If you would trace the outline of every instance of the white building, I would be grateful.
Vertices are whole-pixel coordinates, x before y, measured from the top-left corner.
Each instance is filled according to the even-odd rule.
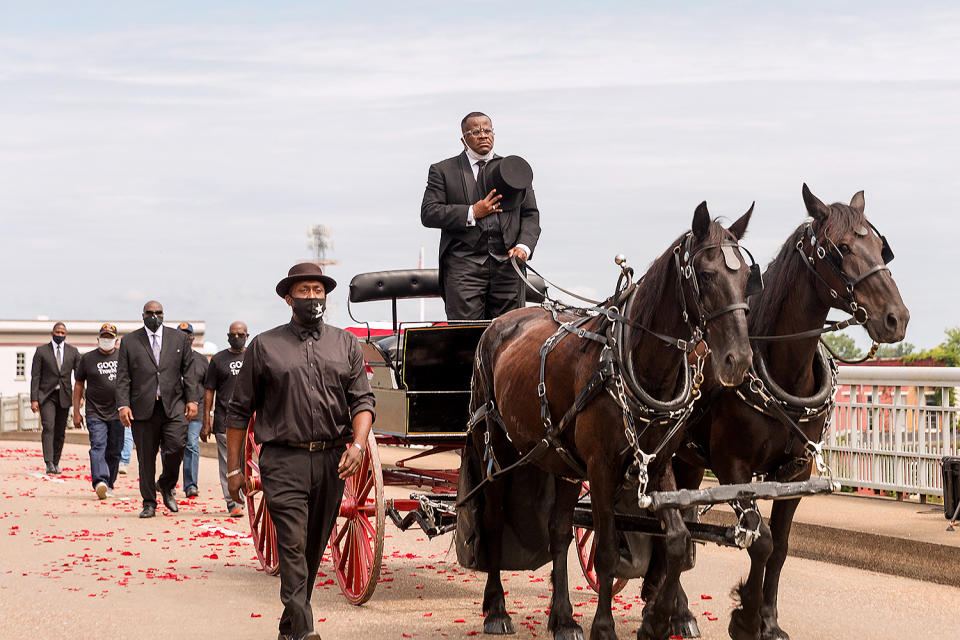
[[[37,347],[51,341],[51,331],[57,320],[0,320],[0,396],[15,396],[19,394],[29,394],[32,361]],[[78,348],[82,354],[97,347],[100,326],[105,322],[110,322],[116,326],[121,339],[126,335],[143,326],[142,320],[124,321],[115,321],[111,319],[101,320],[61,320],[67,327],[67,342]],[[204,345],[205,321],[187,320],[193,326],[194,332],[193,348],[202,352]],[[163,323],[168,327],[175,328],[180,324],[181,320]]]

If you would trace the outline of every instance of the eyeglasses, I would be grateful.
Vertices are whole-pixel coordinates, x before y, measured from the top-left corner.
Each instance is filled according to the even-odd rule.
[[[146,310],[142,312],[144,316],[152,316],[161,317],[165,314],[162,310],[158,311]]]
[[[481,134],[490,136],[494,135],[494,130],[491,128],[477,128],[463,132],[464,135],[468,135],[476,138],[480,136]]]
[[[228,338],[237,338],[246,337],[249,335],[246,333],[228,333]]]

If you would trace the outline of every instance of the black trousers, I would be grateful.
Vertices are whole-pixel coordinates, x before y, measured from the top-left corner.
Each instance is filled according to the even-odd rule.
[[[132,420],[132,432],[137,452],[139,472],[139,486],[144,506],[150,504],[156,507],[157,501],[156,495],[158,487],[161,491],[170,492],[175,486],[178,478],[186,442],[188,425],[184,415],[168,418],[160,400],[155,404],[152,416],[145,420]],[[161,458],[162,464],[162,472],[158,480],[156,476],[156,458],[162,442],[163,446]]]
[[[266,443],[261,449],[259,463],[266,504],[276,529],[279,554],[280,598],[284,608],[279,624],[279,632],[297,638],[314,629],[314,619],[310,601],[322,555],[327,545],[338,514],[345,482],[338,478],[337,467],[345,448],[341,447],[313,452],[301,449]]]
[[[478,264],[462,257],[444,256],[444,297],[446,315],[449,320],[479,320],[492,319],[521,306],[521,287],[525,286],[517,275],[510,260],[501,263],[489,255],[483,264]]]
[[[40,414],[42,430],[41,439],[44,460],[46,464],[59,465],[65,438],[65,431],[69,408],[61,407],[56,399],[49,399],[40,404]],[[58,391],[53,395],[59,395]]]

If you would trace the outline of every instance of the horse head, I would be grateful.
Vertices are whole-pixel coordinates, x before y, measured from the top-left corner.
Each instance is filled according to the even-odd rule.
[[[893,252],[886,240],[864,214],[865,201],[863,191],[856,193],[849,204],[837,203],[828,206],[818,199],[804,183],[802,190],[803,199],[808,213],[813,219],[798,243],[797,247],[818,276],[818,292],[824,302],[832,307],[851,313],[866,329],[872,340],[885,343],[900,342],[904,337],[910,315],[887,265],[893,258]]]
[[[711,359],[714,377],[726,386],[740,385],[751,362],[752,354],[748,338],[748,327],[746,317],[748,284],[755,288],[760,272],[745,261],[739,245],[753,212],[753,206],[726,230],[717,221],[711,221],[705,201],[697,207],[694,214],[691,231],[679,246],[681,279],[684,284],[685,307],[693,311],[694,319],[712,353]]]

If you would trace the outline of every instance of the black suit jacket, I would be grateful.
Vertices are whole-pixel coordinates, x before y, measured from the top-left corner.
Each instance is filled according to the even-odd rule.
[[[147,420],[153,415],[158,383],[163,407],[168,418],[173,419],[184,416],[186,402],[200,402],[196,392],[200,387],[195,379],[196,369],[193,365],[191,338],[184,332],[163,326],[160,360],[159,366],[154,358],[151,344],[145,328],[142,327],[123,338],[118,357],[116,396],[117,407],[131,407],[134,420]]]
[[[63,345],[62,366],[58,367],[53,346],[50,342],[36,348],[31,369],[31,402],[37,402],[42,403],[49,399],[56,399],[60,407],[67,408],[71,406],[73,386],[71,376],[79,360],[80,355],[77,348],[64,342]]]
[[[428,179],[421,207],[421,221],[424,226],[441,230],[439,253],[440,283],[442,294],[444,283],[444,256],[456,240],[485,254],[488,248],[480,245],[482,232],[478,226],[468,227],[466,223],[468,208],[487,194],[478,194],[477,185],[465,151],[458,155],[429,166]],[[517,208],[496,213],[507,250],[522,243],[531,249],[528,259],[532,258],[540,233],[539,214],[533,189],[527,189],[524,200]]]

